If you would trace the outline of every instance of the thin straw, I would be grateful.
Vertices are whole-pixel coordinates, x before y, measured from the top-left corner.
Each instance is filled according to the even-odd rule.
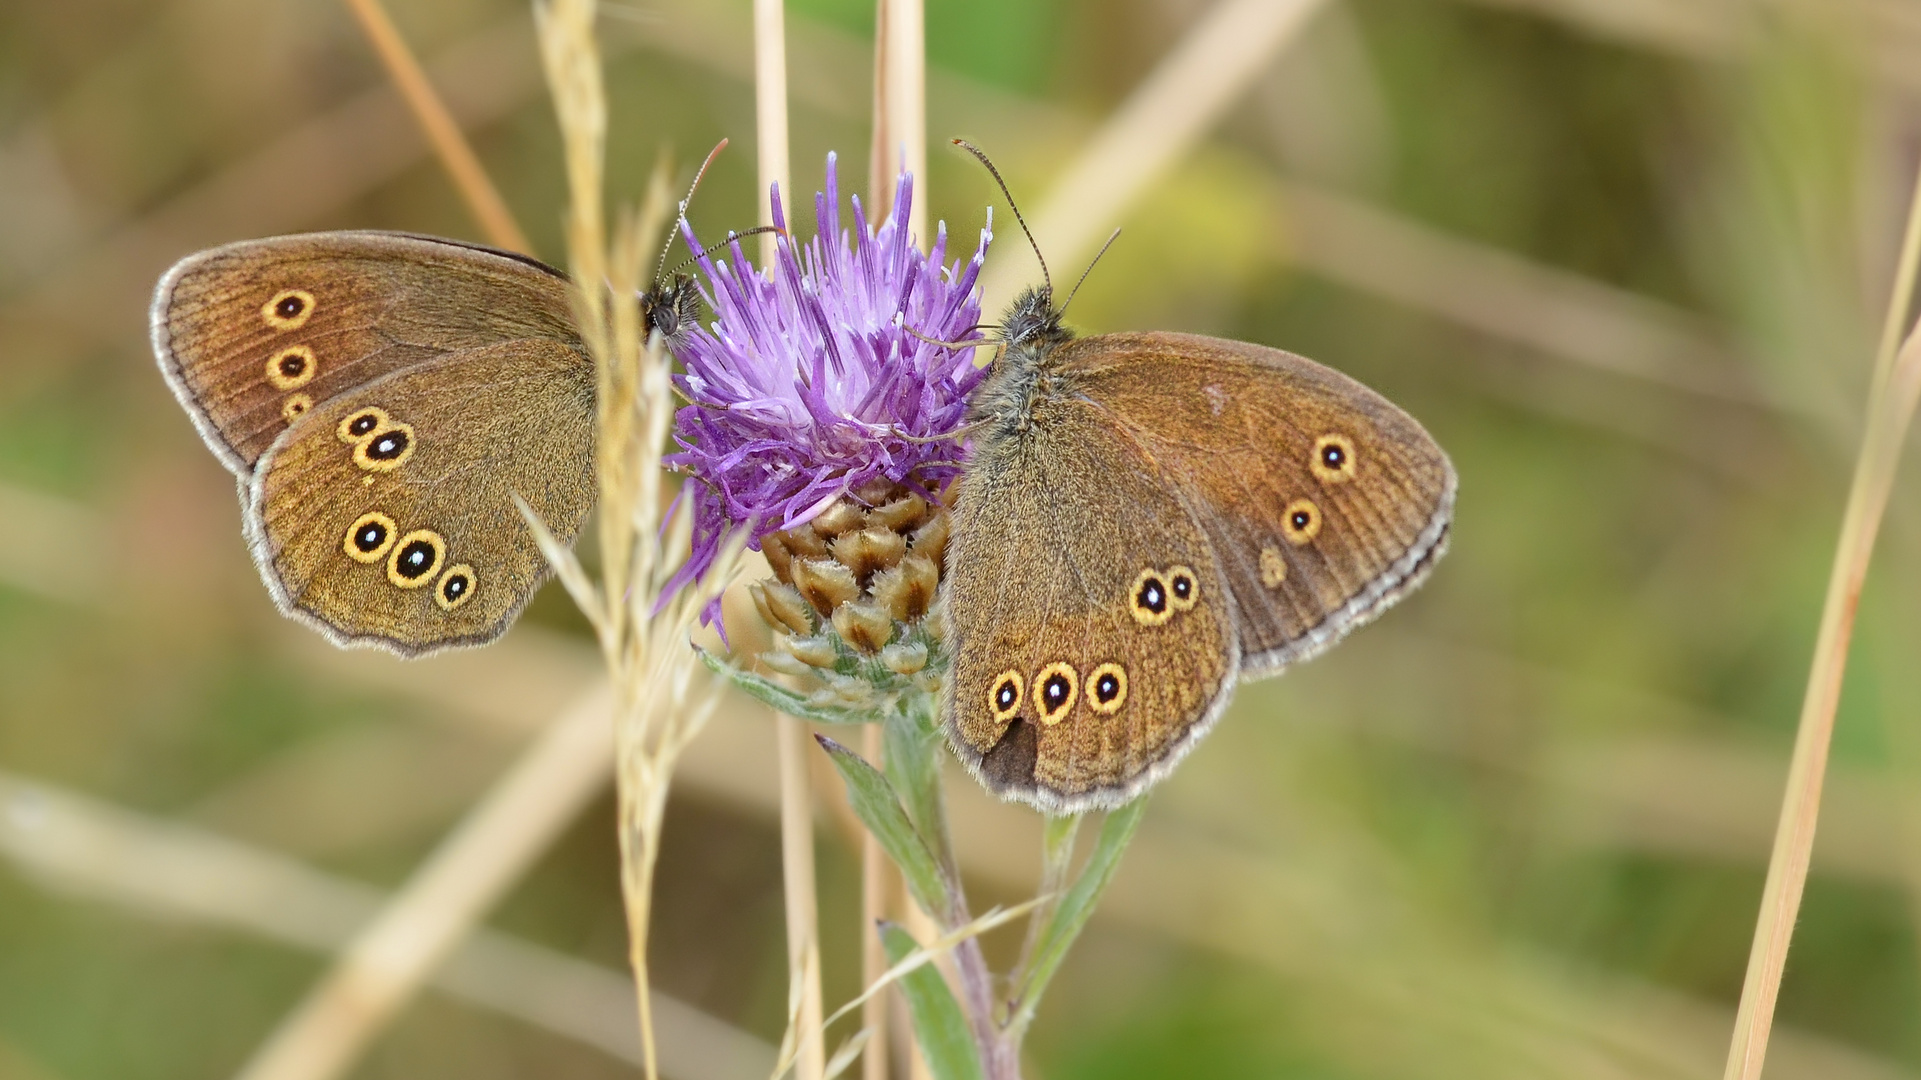
[[[1910,334],[1897,353],[1894,346],[1907,319],[1917,263],[1921,261],[1921,179],[1919,175],[1867,408],[1867,421],[1837,544],[1751,952],[1724,1074],[1727,1080],[1758,1080],[1763,1068],[1780,985],[1811,858],[1824,776],[1855,618],[1868,566],[1921,387],[1921,334]]]
[[[345,0],[429,141],[474,218],[492,244],[510,250],[531,254],[531,245],[455,121],[379,0]]]

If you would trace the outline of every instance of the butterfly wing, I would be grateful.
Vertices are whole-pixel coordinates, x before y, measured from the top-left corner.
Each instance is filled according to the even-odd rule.
[[[558,340],[531,338],[446,353],[330,398],[296,419],[262,455],[247,489],[246,525],[253,554],[281,610],[311,622],[339,644],[375,644],[405,656],[448,646],[481,644],[502,634],[549,570],[512,498],[520,495],[562,543],[572,543],[593,501],[594,372],[588,358]]]
[[[1458,479],[1447,456],[1418,422],[1379,394],[1337,372],[1291,353],[1246,343],[1171,333],[1107,334],[1069,343],[1060,350],[1058,370],[1120,427],[1179,489],[1209,538],[1233,599],[1243,674],[1271,674],[1327,648],[1417,586],[1445,549]]]
[[[1231,690],[1237,664],[1227,593],[1204,531],[1155,468],[1087,402],[1060,400],[1043,405],[1022,435],[982,435],[960,492],[943,594],[953,665],[943,704],[950,740],[961,760],[994,792],[1057,813],[1121,804],[1165,772],[1216,716]]]
[[[150,315],[154,350],[167,381],[216,455],[243,480],[269,445],[303,413],[351,389],[450,353],[512,340],[543,338],[575,343],[566,280],[559,272],[522,256],[445,240],[383,232],[332,232],[243,241],[197,253],[178,262],[158,284]]]

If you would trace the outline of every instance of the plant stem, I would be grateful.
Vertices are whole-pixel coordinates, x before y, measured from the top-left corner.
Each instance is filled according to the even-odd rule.
[[[379,0],[345,0],[466,204],[492,245],[523,253],[532,253],[531,245],[457,124]]]
[[[1817,822],[1822,785],[1855,617],[1867,569],[1921,386],[1921,335],[1910,335],[1896,352],[1901,326],[1906,323],[1917,261],[1921,261],[1921,185],[1918,181],[1868,404],[1866,423],[1836,549],[1750,957],[1724,1075],[1729,1080],[1757,1080],[1762,1071],[1785,962],[1805,884]]]

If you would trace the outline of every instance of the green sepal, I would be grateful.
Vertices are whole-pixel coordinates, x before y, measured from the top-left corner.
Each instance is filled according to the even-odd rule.
[[[821,705],[813,702],[807,697],[759,675],[736,666],[707,651],[696,646],[695,651],[702,663],[711,671],[725,678],[737,688],[781,713],[802,719],[824,724],[862,724],[879,721],[882,714]]]

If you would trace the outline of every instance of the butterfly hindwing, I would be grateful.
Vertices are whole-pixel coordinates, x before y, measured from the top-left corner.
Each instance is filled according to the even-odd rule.
[[[981,440],[960,492],[944,592],[953,665],[943,709],[958,756],[995,792],[1057,813],[1121,804],[1170,767],[1212,720],[1231,689],[1237,667],[1228,597],[1207,538],[1153,462],[1144,459],[1085,402],[1058,401],[1039,407],[1035,422],[1021,435]]]
[[[532,337],[574,342],[567,281],[557,271],[521,256],[446,240],[384,232],[333,232],[244,241],[206,250],[181,260],[160,280],[151,311],[151,334],[163,373],[217,457],[243,479],[270,444],[306,412],[351,389],[453,352]]]
[[[1281,350],[1227,340],[1172,333],[1128,333],[1075,340],[1059,348],[1058,370],[1130,435],[1185,497],[1210,540],[1235,601],[1237,635],[1245,674],[1271,673],[1323,650],[1417,585],[1445,548],[1457,481],[1447,455],[1412,417],[1374,391],[1329,368]]]
[[[337,395],[297,418],[261,457],[247,492],[246,525],[256,560],[283,610],[302,616],[340,643],[374,643],[404,655],[490,640],[504,631],[547,573],[547,564],[512,499],[519,494],[561,542],[571,544],[593,502],[594,375],[587,357],[560,341],[534,338],[451,352]]]

